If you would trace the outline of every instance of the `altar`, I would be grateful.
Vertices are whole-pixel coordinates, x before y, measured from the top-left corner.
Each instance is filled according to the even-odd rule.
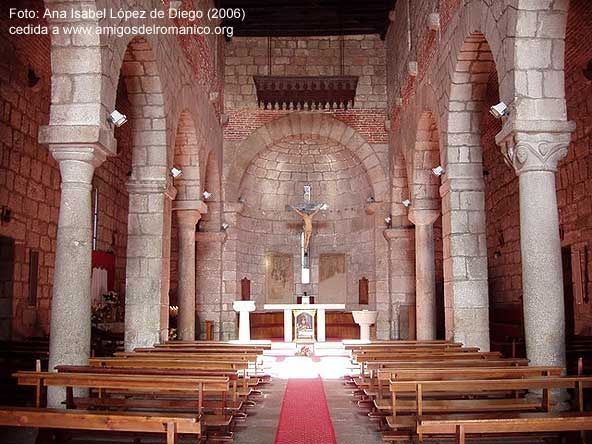
[[[326,342],[325,315],[327,310],[340,311],[345,310],[345,304],[265,304],[263,308],[267,311],[284,311],[284,342],[293,342],[296,338],[294,333],[298,332],[301,334],[300,339],[306,339],[309,335],[311,341]],[[297,330],[299,325],[294,321],[298,315],[302,326],[301,330]],[[316,323],[313,322],[316,316]],[[293,328],[296,323],[296,330]],[[312,329],[312,334],[309,333]]]

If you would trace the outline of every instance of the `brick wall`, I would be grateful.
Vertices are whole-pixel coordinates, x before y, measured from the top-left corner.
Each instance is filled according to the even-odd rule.
[[[585,78],[583,72],[592,57],[592,46],[589,42],[589,37],[592,32],[592,6],[588,0],[571,0],[568,18],[566,41],[566,60],[565,81],[568,119],[576,122],[576,129],[566,158],[561,162],[557,179],[557,195],[560,214],[560,226],[562,237],[562,246],[581,253],[583,270],[582,277],[587,283],[585,290],[588,296],[592,296],[592,283],[590,278],[592,270],[592,183],[590,179],[592,174],[590,149],[592,149],[592,81]],[[592,302],[582,303],[575,301],[573,305],[575,318],[574,333],[592,335]],[[587,263],[583,262],[587,254]]]
[[[301,76],[312,75],[341,75],[340,42],[339,37],[320,37],[316,38],[272,38],[271,75]],[[234,38],[225,46],[225,108],[246,108],[253,109],[257,107],[256,94],[252,75],[269,75],[268,56],[268,38]],[[346,36],[344,42],[344,67],[343,74],[359,76],[358,86],[356,94],[356,108],[384,108],[386,104],[386,75],[384,42],[377,36]]]

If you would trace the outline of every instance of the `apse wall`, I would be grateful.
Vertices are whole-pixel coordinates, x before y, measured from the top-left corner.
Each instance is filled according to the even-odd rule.
[[[295,302],[295,295],[302,295],[304,291],[320,303],[337,303],[358,304],[358,281],[364,277],[374,284],[374,218],[365,211],[368,198],[373,197],[373,192],[366,172],[356,155],[344,146],[327,138],[307,136],[290,136],[260,152],[253,160],[245,172],[240,189],[241,199],[244,203],[239,225],[238,265],[242,278],[247,277],[251,282],[251,299],[255,300],[258,306],[275,301],[266,298],[265,283],[270,261],[269,254],[291,255],[294,280],[292,292],[287,294],[285,302]],[[301,284],[300,241],[303,220],[288,206],[303,203],[303,185],[312,185],[312,201],[329,204],[329,209],[316,215],[313,220],[314,230],[310,247],[311,284]],[[346,292],[319,291],[321,269],[320,256],[327,254],[345,255],[345,269]],[[325,277],[332,272],[325,266],[324,270]]]

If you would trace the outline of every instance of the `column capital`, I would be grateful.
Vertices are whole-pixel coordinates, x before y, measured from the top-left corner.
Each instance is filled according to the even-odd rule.
[[[575,128],[575,122],[540,122],[528,125],[523,121],[508,121],[501,132],[496,135],[496,143],[499,145],[506,164],[514,169],[519,176],[524,172],[541,171],[556,172],[558,163],[566,156],[571,139],[571,134]]]
[[[413,207],[409,212],[408,216],[410,221],[416,226],[420,225],[424,226],[433,224],[441,214],[440,210],[436,209],[421,208],[417,209]]]
[[[195,226],[201,218],[201,214],[198,210],[192,209],[184,209],[182,210],[178,210],[174,211],[178,223],[180,227],[184,227],[188,226],[193,227],[193,230],[195,230]]]
[[[414,226],[400,226],[398,227],[394,227],[384,230],[383,233],[384,237],[389,241],[396,239],[400,239],[402,238],[406,239],[412,234],[414,230]]]
[[[101,165],[105,161],[107,157],[113,155],[113,153],[100,144],[51,144],[49,147],[49,151],[57,162],[72,161],[87,163],[95,168]]]
[[[126,185],[127,186],[128,192],[138,194],[164,194],[168,198],[172,200],[176,197],[177,191],[170,180],[166,179],[160,180],[129,180]]]
[[[117,155],[117,141],[114,136],[112,130],[93,125],[45,125],[39,127],[38,136],[39,142],[43,144],[48,144],[51,146],[90,146],[99,145],[110,155]]]
[[[207,214],[208,208],[206,204],[201,200],[176,200],[173,202],[173,206],[172,210],[175,211],[181,212],[189,210],[193,210],[197,211],[201,214]]]

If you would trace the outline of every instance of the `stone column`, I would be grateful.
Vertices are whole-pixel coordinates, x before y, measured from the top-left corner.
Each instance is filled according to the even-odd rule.
[[[413,228],[401,224],[389,229],[384,230],[384,235],[388,242],[389,248],[388,259],[389,277],[388,288],[390,299],[390,312],[388,316],[390,321],[390,339],[408,339],[410,335],[408,331],[409,325],[409,312],[415,303],[414,250],[413,240],[414,236]],[[379,311],[377,325],[383,315]]]
[[[415,248],[416,300],[416,338],[419,340],[432,340],[436,339],[435,261],[434,238],[433,225],[440,213],[438,210],[428,209],[412,209],[409,214],[409,219],[415,226]]]
[[[177,217],[178,237],[178,299],[179,309],[177,329],[179,339],[189,341],[195,340],[196,274],[196,258],[195,254],[196,246],[196,225],[201,217],[201,213],[197,210],[193,209],[180,209],[175,211],[176,219]]]
[[[106,153],[100,145],[93,146],[50,146],[50,151],[59,164],[61,176],[61,191],[53,290],[51,307],[49,370],[53,370],[56,365],[86,365],[90,356],[91,340],[91,273],[92,231],[91,198],[93,171],[106,159]],[[61,402],[65,400],[65,388],[50,387],[47,394],[49,407],[63,407]]]
[[[136,181],[128,183],[130,203],[128,221],[128,234],[126,278],[125,323],[125,350],[130,351],[137,347],[150,347],[167,339],[168,334],[169,298],[168,300],[169,280],[170,226],[171,202],[177,192],[168,181],[164,180]]]
[[[214,338],[220,338],[220,317],[222,294],[222,255],[224,243],[226,239],[226,233],[223,231],[209,232],[196,232],[196,292],[197,296],[196,301],[196,310],[200,328],[200,339],[205,339],[205,321],[209,320],[214,322]]]
[[[565,319],[561,251],[555,181],[558,162],[566,155],[574,125],[570,122],[539,122],[548,130],[537,132],[519,130],[522,128],[532,129],[533,123],[509,122],[495,139],[501,147],[506,160],[516,171],[519,177],[520,209],[520,224],[524,320],[527,357],[532,365],[540,365],[565,366]]]

